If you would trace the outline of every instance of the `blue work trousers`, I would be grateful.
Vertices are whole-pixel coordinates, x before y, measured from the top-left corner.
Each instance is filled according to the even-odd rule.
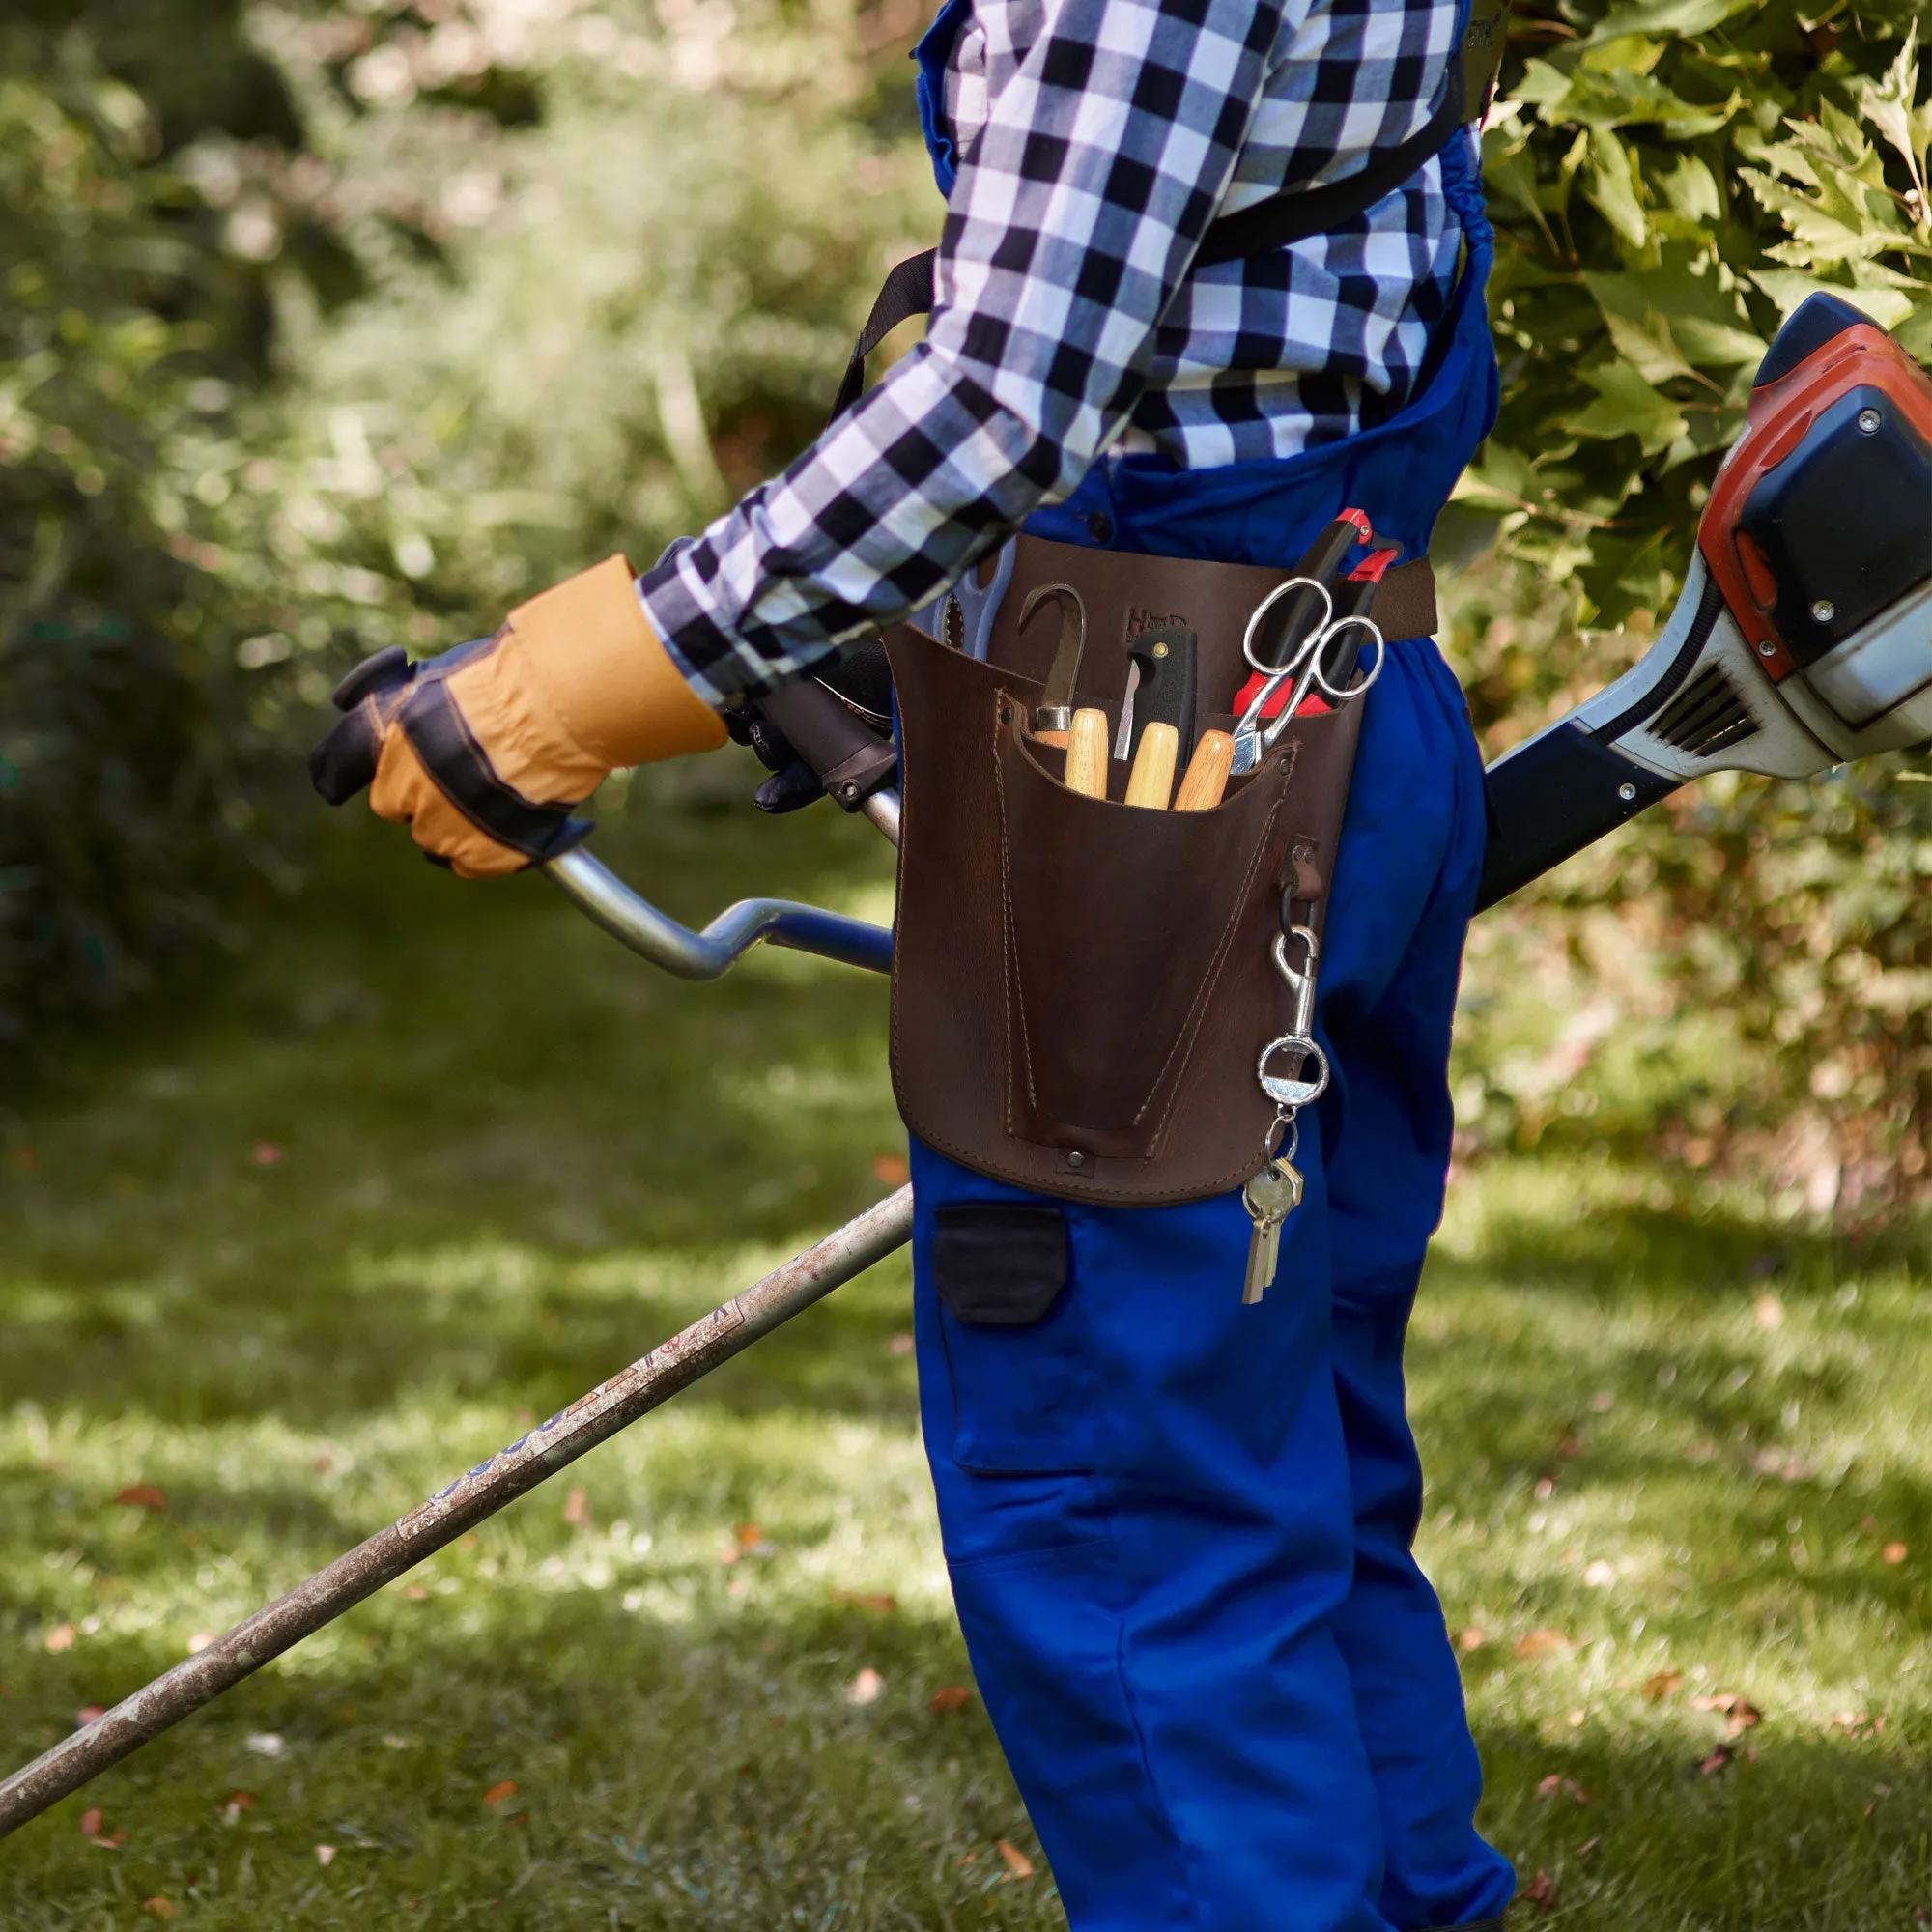
[[[1430,640],[1400,641],[1364,706],[1362,735],[1328,914],[1317,1022],[1334,1080],[1299,1136],[1308,1196],[1285,1226],[1277,1279],[1258,1307],[1240,1301],[1250,1222],[1237,1195],[1147,1209],[1061,1204],[1071,1250],[1067,1283],[1041,1320],[1019,1326],[962,1321],[934,1293],[934,1215],[950,1203],[1040,1201],[914,1143],[916,1332],[923,1428],[958,1614],[985,1702],[1077,1932],[1393,1932],[1467,1923],[1500,1912],[1514,1889],[1509,1866],[1474,1832],[1480,1775],[1442,1611],[1410,1552],[1423,1488],[1404,1401],[1403,1340],[1427,1240],[1439,1216],[1452,1124],[1445,1066],[1460,958],[1486,839],[1480,764],[1458,686]]]

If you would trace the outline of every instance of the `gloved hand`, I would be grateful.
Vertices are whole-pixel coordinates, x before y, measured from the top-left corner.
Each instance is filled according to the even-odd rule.
[[[724,711],[724,722],[733,741],[751,748],[771,776],[754,790],[753,802],[762,812],[780,814],[798,810],[826,795],[819,774],[796,750],[786,732],[755,705]],[[824,687],[850,717],[860,722],[883,745],[891,743],[893,728],[891,669],[884,645],[875,639],[844,647],[813,668],[810,681]]]
[[[368,785],[377,815],[409,824],[418,844],[466,878],[496,876],[555,857],[578,842],[591,827],[570,813],[611,770],[722,746],[726,729],[721,717],[694,694],[654,635],[639,604],[629,564],[616,555],[516,608],[497,634],[412,667],[398,647],[375,655],[345,678],[333,700],[346,715],[310,754],[311,781],[329,804],[341,804]]]

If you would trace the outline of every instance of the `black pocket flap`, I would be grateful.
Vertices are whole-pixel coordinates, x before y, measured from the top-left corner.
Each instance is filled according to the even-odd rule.
[[[1068,1277],[1067,1236],[1064,1217],[1058,1208],[1038,1203],[964,1203],[940,1207],[936,1211],[932,1257],[933,1283],[939,1301],[961,1322],[982,1325],[1027,1325],[1043,1320],[1064,1289]]]

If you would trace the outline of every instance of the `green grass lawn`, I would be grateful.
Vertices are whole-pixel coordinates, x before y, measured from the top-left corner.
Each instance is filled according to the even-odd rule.
[[[323,838],[317,887],[225,964],[84,1052],[67,1080],[0,1118],[0,1744],[11,1768],[108,1704],[871,1199],[902,1143],[882,1064],[883,985],[849,971],[772,954],[711,987],[684,987],[634,961],[535,879],[468,889],[353,825]],[[902,1256],[851,1286],[0,1847],[0,1923],[10,1928],[191,1926],[1052,1927],[1063,1918],[979,1701],[935,1695],[972,1681],[952,1618],[919,1444]],[[1410,1368],[1432,1485],[1423,1544],[1460,1638],[1490,1784],[1485,1822],[1533,1890],[1529,1921],[1580,1928],[1915,1928],[1932,1915],[1932,1671],[1923,1634],[1932,1519],[1925,1231],[1853,1245],[1762,1218],[1705,1183],[1577,1161],[1489,1164],[1461,1185],[1422,1298]],[[773,826],[692,797],[599,845],[687,917],[763,890],[885,914],[890,856],[869,829],[822,809]]]

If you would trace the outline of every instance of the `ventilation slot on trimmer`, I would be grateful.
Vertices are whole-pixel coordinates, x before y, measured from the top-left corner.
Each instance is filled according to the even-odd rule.
[[[1646,727],[1650,733],[1690,756],[1706,757],[1753,736],[1760,727],[1745,706],[1729,679],[1720,668],[1713,665],[1692,680]]]

